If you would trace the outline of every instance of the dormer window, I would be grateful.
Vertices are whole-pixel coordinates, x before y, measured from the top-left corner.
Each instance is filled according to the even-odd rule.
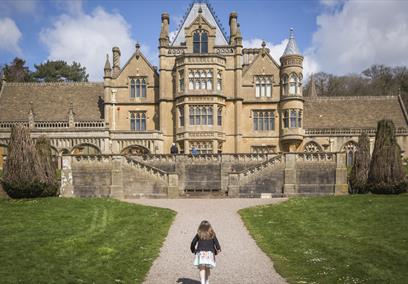
[[[133,98],[138,98],[143,97],[141,98],[146,98],[146,82],[145,78],[135,78],[130,80],[130,97]]]
[[[255,82],[255,89],[256,96],[257,98],[262,97],[271,97],[272,95],[272,81],[271,77],[267,76],[257,76]]]
[[[194,32],[193,37],[193,53],[199,53],[203,54],[208,53],[208,35],[206,31],[202,30],[198,30]]]

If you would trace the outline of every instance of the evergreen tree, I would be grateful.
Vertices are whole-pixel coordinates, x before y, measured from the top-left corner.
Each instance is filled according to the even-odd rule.
[[[21,59],[17,57],[8,65],[7,63],[3,68],[3,73],[7,82],[27,82],[34,81],[34,80],[31,73],[29,69],[25,64],[26,62],[22,59]]]
[[[86,67],[81,67],[81,64],[74,62],[70,65],[66,62],[61,60],[53,61],[48,61],[38,65],[34,65],[37,71],[33,72],[33,77],[39,81],[50,82],[62,82],[66,81],[83,82],[87,82],[89,76],[86,72]]]
[[[58,189],[58,186],[56,176],[56,166],[53,160],[51,146],[50,141],[44,134],[37,139],[36,143],[36,147],[37,153],[39,157],[41,169],[45,172],[46,184],[45,190],[49,191],[45,195],[55,195]]]
[[[370,144],[368,135],[364,131],[359,137],[357,146],[357,150],[355,154],[355,158],[350,177],[350,187],[349,191],[353,194],[360,193],[367,193],[368,189],[366,185],[367,181],[370,164]]]
[[[375,144],[370,165],[368,176],[367,184],[371,192],[382,194],[397,194],[406,191],[407,185],[404,179],[405,178],[405,174],[403,170],[401,155],[401,150],[396,140],[395,133],[395,126],[391,120],[382,120],[378,122]]]
[[[48,183],[49,179],[46,172],[42,166],[42,160],[40,158],[35,145],[30,136],[30,132],[28,128],[19,124],[12,128],[10,140],[8,147],[8,155],[4,169],[4,173],[2,183],[4,189],[11,198],[28,198],[50,196],[55,195],[57,187]]]

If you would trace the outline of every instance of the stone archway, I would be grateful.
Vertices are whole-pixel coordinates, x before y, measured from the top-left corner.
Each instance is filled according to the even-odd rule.
[[[317,143],[313,141],[306,143],[304,147],[304,152],[312,153],[321,152],[322,152],[322,150],[321,146]]]
[[[71,153],[73,155],[97,155],[101,154],[101,153],[100,149],[96,146],[92,144],[84,143],[77,145],[72,148]]]
[[[150,150],[145,147],[138,145],[131,145],[126,147],[121,151],[121,155],[143,155],[150,154]]]

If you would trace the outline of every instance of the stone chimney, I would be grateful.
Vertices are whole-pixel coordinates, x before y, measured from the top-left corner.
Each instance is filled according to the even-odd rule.
[[[308,90],[307,96],[310,97],[317,97],[316,87],[315,82],[314,74],[311,74],[310,84]]]
[[[169,26],[170,22],[169,15],[168,13],[163,13],[161,16],[162,23],[161,28],[160,36],[159,41],[159,45],[162,46],[167,47],[169,44]]]
[[[119,47],[113,47],[112,51],[113,53],[113,66],[112,77],[116,78],[119,75],[120,71],[120,59],[121,53]]]
[[[229,19],[230,31],[230,44],[234,44],[234,42],[237,32],[237,16],[238,16],[236,12],[231,12],[230,15]]]

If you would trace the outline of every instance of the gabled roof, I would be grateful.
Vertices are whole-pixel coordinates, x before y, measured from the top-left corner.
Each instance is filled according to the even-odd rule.
[[[35,121],[67,121],[71,101],[75,115],[75,120],[79,121],[84,120],[98,120],[103,119],[103,102],[104,90],[103,83],[67,83],[63,82],[53,83],[9,83],[5,82],[0,98],[0,121],[9,121],[22,120],[27,121],[31,101]]]
[[[149,60],[144,56],[140,49],[140,47],[139,43],[136,43],[136,50],[128,60],[123,67],[121,67],[120,71],[117,77],[121,76],[120,75],[130,63],[133,57],[139,56],[140,57],[146,62],[149,67],[154,73],[155,75],[159,75],[157,68],[151,64]]]
[[[185,33],[184,31],[187,26],[188,28],[199,15],[199,11],[201,8],[201,14],[212,26],[216,27],[216,32],[215,45],[228,45],[228,40],[227,42],[226,36],[219,21],[214,12],[211,6],[203,1],[196,1],[198,2],[193,2],[190,6],[189,10],[186,14],[183,20],[182,24],[178,30],[174,39],[172,42],[171,46],[179,46],[183,42],[185,42]]]

